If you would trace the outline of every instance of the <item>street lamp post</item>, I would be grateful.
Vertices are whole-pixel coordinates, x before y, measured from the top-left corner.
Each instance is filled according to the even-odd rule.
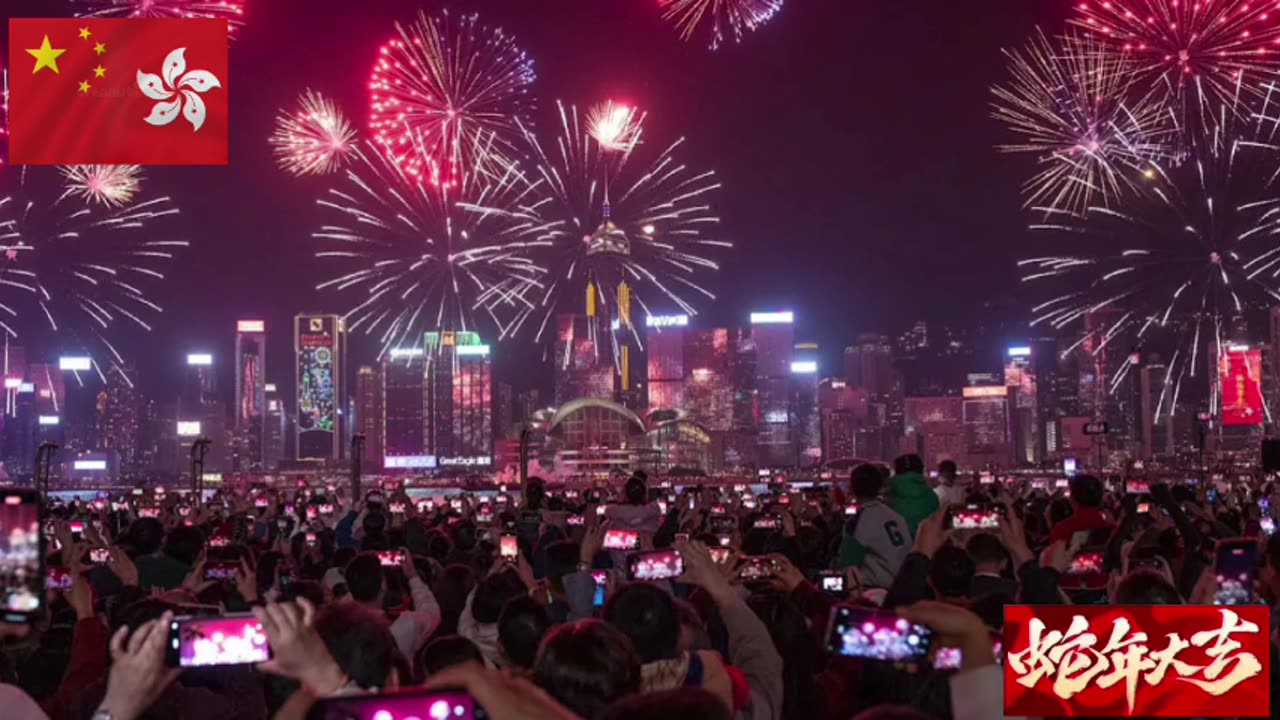
[[[198,437],[191,446],[191,463],[192,487],[195,497],[195,503],[203,505],[203,486],[205,455],[212,441],[205,437]]]
[[[60,447],[57,443],[47,442],[39,446],[35,460],[34,473],[36,490],[44,500],[48,495],[52,461],[55,454]]]

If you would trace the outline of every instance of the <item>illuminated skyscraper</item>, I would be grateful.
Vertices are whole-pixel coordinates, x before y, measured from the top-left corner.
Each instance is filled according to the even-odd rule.
[[[123,369],[115,364],[107,373],[107,383],[98,395],[98,424],[97,433],[99,449],[113,453],[118,461],[117,467],[129,471],[136,469],[140,419],[139,395],[134,383],[135,379],[128,376],[132,368]]]
[[[365,437],[363,461],[365,468],[376,472],[381,471],[383,464],[384,420],[382,376],[381,368],[362,366],[356,372],[355,397],[355,415],[356,431]]]
[[[751,336],[755,352],[756,368],[756,385],[759,401],[758,463],[764,467],[793,467],[799,464],[792,424],[793,416],[791,405],[791,381],[794,346],[794,318],[792,312],[764,312],[751,314]]]
[[[344,373],[345,369],[345,329],[342,319],[336,315],[300,315],[295,318],[295,337],[297,408],[296,444],[298,460],[338,460],[345,456],[342,407],[345,401]]]
[[[1139,398],[1142,457],[1148,459],[1173,456],[1175,449],[1174,418],[1169,398],[1165,396],[1165,384],[1168,367],[1153,355],[1139,371],[1140,398]]]
[[[650,409],[676,409],[684,407],[684,391],[688,375],[685,365],[686,337],[689,319],[686,315],[646,317],[646,334],[648,405]]]
[[[424,347],[395,347],[383,358],[381,370],[382,400],[382,452],[377,465],[390,469],[434,467],[434,456],[427,462],[426,435],[426,368]],[[374,454],[368,453],[372,467]]]
[[[266,410],[264,418],[264,466],[267,471],[275,471],[286,456],[285,447],[288,419],[283,395],[278,391],[276,385],[268,382],[265,386]]]
[[[794,348],[794,358],[791,364],[791,392],[790,407],[792,432],[796,447],[798,461],[801,467],[814,467],[822,461],[821,416],[819,405],[818,345],[811,343],[797,343]]]
[[[608,328],[600,318],[576,315],[560,315],[556,317],[557,329],[554,352],[555,371],[554,403],[558,407],[578,398],[596,398],[613,400],[617,398],[616,380],[612,357],[612,346]]]
[[[1039,437],[1040,427],[1037,407],[1038,391],[1033,359],[1034,348],[1028,344],[1007,348],[1005,367],[1005,385],[1011,390],[1010,421],[1014,462],[1017,466],[1033,466],[1044,460],[1040,450],[1042,443]]]
[[[492,465],[493,443],[493,406],[490,349],[475,332],[426,333],[425,343],[427,363],[427,454],[434,455],[440,467],[486,467]]]
[[[261,470],[264,464],[264,457],[265,365],[265,320],[239,320],[237,324],[235,351],[235,372],[236,384],[234,425],[237,451],[236,470]]]

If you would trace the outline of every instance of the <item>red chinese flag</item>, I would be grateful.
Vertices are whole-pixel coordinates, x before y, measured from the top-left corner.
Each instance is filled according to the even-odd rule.
[[[208,19],[9,19],[10,159],[13,164],[42,165],[87,164],[186,165],[224,165],[228,163],[228,28],[225,20]]]

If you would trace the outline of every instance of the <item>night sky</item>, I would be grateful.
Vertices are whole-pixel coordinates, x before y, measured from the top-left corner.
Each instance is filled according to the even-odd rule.
[[[377,48],[421,8],[471,12],[511,32],[537,63],[538,122],[549,124],[555,98],[585,106],[608,97],[647,109],[646,138],[688,137],[683,158],[693,166],[717,169],[725,188],[718,197],[724,235],[738,245],[711,284],[721,299],[707,306],[698,324],[741,324],[751,309],[794,309],[800,339],[822,343],[825,369],[833,370],[840,349],[862,331],[897,331],[915,319],[975,325],[981,303],[1016,293],[1014,263],[1028,245],[1018,189],[1034,160],[1001,155],[992,147],[1008,137],[988,115],[989,85],[1006,77],[1002,48],[1022,46],[1038,22],[1053,31],[1063,27],[1070,3],[1020,0],[792,0],[763,30],[717,52],[681,43],[652,0],[456,0],[446,3],[399,0],[248,0],[247,24],[231,49],[232,164],[224,168],[150,168],[146,192],[170,194],[181,208],[192,249],[156,297],[168,308],[151,340],[134,348],[146,388],[156,393],[174,385],[184,353],[198,348],[229,358],[236,318],[264,317],[270,331],[267,380],[292,386],[290,318],[299,311],[344,311],[313,287],[322,277],[310,235],[320,222],[315,203],[332,179],[296,179],[276,169],[267,140],[277,111],[308,87],[332,96],[362,131],[367,123],[367,83]],[[499,347],[497,377],[525,385],[550,374],[530,366],[543,355],[528,339]],[[68,4],[59,0],[4,0],[4,17],[69,16]],[[351,363],[371,361],[375,348],[356,344]]]

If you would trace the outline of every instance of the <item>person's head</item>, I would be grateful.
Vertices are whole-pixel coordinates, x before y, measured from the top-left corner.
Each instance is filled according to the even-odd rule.
[[[537,511],[541,510],[546,494],[545,481],[537,477],[529,478],[524,489],[524,499],[526,510]]]
[[[1069,494],[1071,501],[1075,507],[1081,507],[1096,508],[1100,507],[1103,501],[1105,489],[1101,481],[1092,475],[1078,475],[1070,479],[1069,488]]]
[[[639,474],[633,474],[626,482],[624,488],[624,496],[628,504],[635,505],[641,505],[647,502],[648,498],[648,489],[645,479]]]
[[[545,564],[544,568],[546,577],[552,593],[558,595],[563,595],[565,591],[563,581],[565,576],[575,571],[580,558],[580,549],[579,544],[570,540],[560,540],[545,545],[543,551]]]
[[[129,544],[138,556],[152,555],[160,550],[164,541],[164,527],[157,518],[139,518],[130,525],[127,536]]]
[[[344,674],[360,687],[394,689],[400,684],[395,672],[398,653],[397,646],[384,613],[357,603],[334,603],[322,609],[316,617],[315,628],[333,659]]]
[[[498,618],[498,634],[500,650],[511,666],[526,670],[532,668],[539,646],[551,625],[551,621],[544,607],[530,596],[526,594],[512,598],[504,606]]]
[[[931,586],[941,599],[953,599],[968,598],[975,570],[974,562],[965,550],[949,544],[945,544],[935,552],[930,562],[928,575]]]
[[[923,460],[918,455],[912,454],[908,454],[897,457],[894,461],[894,468],[895,474],[914,473],[923,474],[924,468]]]
[[[712,647],[710,637],[705,623],[695,606],[687,600],[675,599],[674,602],[679,622],[679,633],[678,648],[681,652],[708,649]]]
[[[169,532],[164,544],[164,553],[169,557],[185,565],[190,566],[194,565],[204,545],[204,535],[194,527],[180,525]]]
[[[1184,602],[1178,591],[1163,574],[1147,567],[1131,571],[1114,586],[1112,604],[1121,605],[1180,605]]]
[[[377,554],[372,552],[365,552],[357,555],[347,566],[344,573],[348,590],[352,598],[358,602],[375,607],[381,607],[386,588],[384,572]]]
[[[483,655],[477,646],[469,639],[456,635],[447,635],[433,639],[425,645],[418,655],[417,667],[428,678],[448,668],[472,662],[484,663]]]
[[[325,588],[320,582],[305,580],[296,580],[282,591],[282,601],[294,601],[300,597],[306,598],[314,607],[319,608],[324,606],[326,599]]]
[[[631,583],[620,589],[607,601],[603,616],[605,620],[628,637],[643,663],[673,658],[677,654],[679,630],[679,618],[670,594],[653,585],[642,583]]]
[[[497,622],[504,606],[512,599],[527,593],[527,589],[513,569],[495,573],[486,578],[477,586],[472,603],[472,615],[476,622],[482,624],[493,624]]]
[[[774,592],[753,594],[747,602],[768,630],[772,641],[783,661],[783,701],[782,718],[814,717],[823,715],[824,707],[821,703],[821,693],[814,680],[820,669],[816,663],[822,652],[814,633],[810,631],[806,614],[785,595]]]
[[[583,718],[593,718],[608,705],[639,690],[641,686],[641,662],[627,637],[616,628],[598,620],[585,620],[559,626],[546,636],[538,652],[533,668],[533,681],[568,709]]]
[[[452,531],[453,537],[453,546],[457,551],[464,552],[469,552],[475,549],[477,539],[476,526],[472,521],[464,519],[454,523]]]
[[[974,563],[975,571],[996,574],[1002,573],[1008,565],[1009,558],[1002,542],[994,535],[987,533],[980,533],[972,536],[966,544],[966,551]]]
[[[852,472],[850,479],[850,494],[859,501],[868,501],[873,500],[879,496],[884,484],[884,478],[879,468],[873,464],[868,463],[857,466]]]
[[[1065,520],[1073,515],[1074,510],[1073,503],[1069,500],[1065,498],[1056,498],[1050,503],[1048,511],[1049,521],[1052,526]]]
[[[708,690],[692,687],[685,687],[677,689],[631,695],[612,704],[596,716],[595,720],[650,720],[655,717],[664,720],[731,720],[733,716],[726,704]]]
[[[956,479],[958,472],[957,464],[951,460],[943,460],[938,465],[938,473],[940,478],[946,481],[953,481]]]

